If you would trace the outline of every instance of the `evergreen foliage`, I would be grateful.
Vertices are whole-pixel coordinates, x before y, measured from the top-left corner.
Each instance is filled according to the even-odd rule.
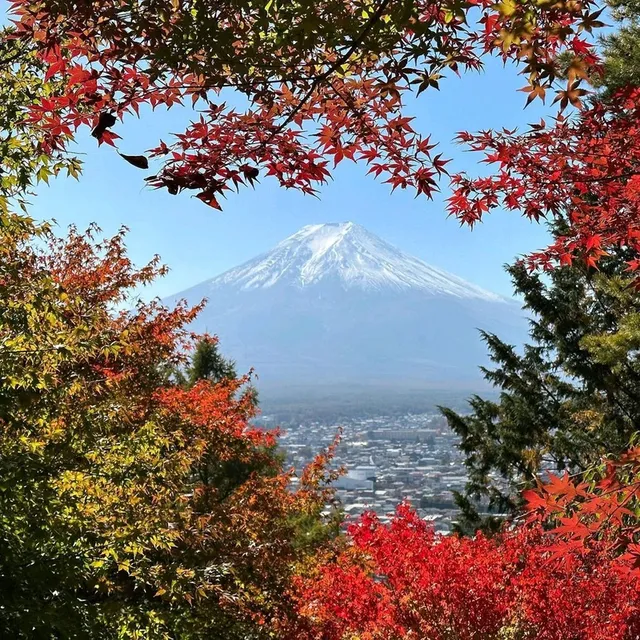
[[[501,390],[499,399],[491,402],[475,395],[470,401],[471,413],[466,415],[443,409],[449,425],[460,437],[469,479],[465,496],[457,495],[457,502],[462,512],[459,529],[468,533],[478,528],[496,529],[501,519],[494,516],[481,517],[478,512],[478,501],[495,513],[512,513],[521,505],[520,492],[533,485],[543,470],[567,470],[572,473],[584,471],[606,454],[619,454],[628,448],[630,439],[640,424],[640,297],[633,281],[624,276],[625,261],[620,255],[603,261],[600,272],[582,264],[556,269],[547,276],[529,273],[521,263],[509,267],[516,293],[523,297],[526,310],[532,314],[529,343],[521,351],[492,334],[482,333],[495,367],[483,370],[486,379]]]
[[[640,86],[640,0],[609,0],[613,16],[621,22],[618,29],[615,33],[603,38],[605,57],[605,66],[604,83],[606,87],[606,93],[610,95],[617,90],[627,86]]]
[[[207,337],[203,337],[198,343],[192,356],[191,362],[187,372],[186,382],[188,386],[192,386],[197,382],[201,380],[207,380],[214,383],[222,382],[224,380],[232,380],[237,377],[236,373],[235,362],[225,358],[219,353],[217,340]]]

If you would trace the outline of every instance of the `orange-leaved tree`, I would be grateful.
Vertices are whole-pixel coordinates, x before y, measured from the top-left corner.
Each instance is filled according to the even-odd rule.
[[[192,337],[185,326],[199,310],[179,305],[171,311],[155,301],[124,310],[129,292],[163,272],[157,261],[135,270],[126,254],[123,233],[101,243],[72,229],[67,239],[56,239],[47,227],[8,213],[0,218],[0,583],[2,606],[0,636],[8,638],[137,638],[261,637],[268,634],[289,606],[286,594],[292,569],[311,552],[305,529],[313,526],[318,540],[319,514],[327,500],[324,456],[320,456],[306,471],[294,493],[273,447],[277,434],[252,426],[257,407],[246,379],[199,380],[188,389],[176,383],[170,372],[183,365]],[[233,482],[221,471],[230,465],[247,470]]]

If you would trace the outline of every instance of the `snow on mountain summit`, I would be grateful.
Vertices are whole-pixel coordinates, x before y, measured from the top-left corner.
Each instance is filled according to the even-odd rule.
[[[448,295],[460,298],[477,298],[496,302],[505,300],[499,296],[469,283],[458,277],[429,265],[402,252],[354,222],[307,225],[281,242],[270,251],[209,281],[207,287],[216,288],[230,286],[241,289],[264,289],[280,285],[286,285],[305,288],[323,281],[337,282],[345,289],[357,288],[364,290],[395,289],[418,289],[434,295]]]
[[[484,342],[478,337],[478,328],[495,333],[512,344],[521,345],[528,325],[517,303],[495,295],[406,254],[356,224],[344,223],[307,225],[275,246],[272,250],[218,276],[172,296],[166,303],[172,305],[181,299],[194,306],[206,298],[207,304],[190,327],[195,331],[219,335],[224,351],[235,359],[239,372],[254,368],[260,377],[260,388],[282,389],[292,385],[316,390],[319,385],[348,385],[461,384],[479,379],[477,365],[489,365]]]

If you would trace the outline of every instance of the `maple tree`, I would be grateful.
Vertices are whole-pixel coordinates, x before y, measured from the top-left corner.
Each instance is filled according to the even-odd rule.
[[[591,0],[535,0],[494,2],[490,0],[360,0],[212,2],[185,0],[108,1],[12,0],[11,10],[16,30],[3,36],[17,39],[44,64],[44,81],[55,80],[58,88],[24,105],[27,123],[42,136],[39,146],[44,154],[63,153],[79,128],[89,126],[99,143],[117,144],[116,121],[145,107],[172,106],[190,99],[201,115],[169,144],[162,142],[149,155],[164,160],[160,170],[147,181],[174,194],[188,188],[209,205],[219,207],[219,198],[229,189],[252,183],[261,175],[274,176],[282,186],[312,194],[330,175],[329,163],[346,159],[366,161],[375,176],[383,175],[392,188],[412,188],[419,194],[432,195],[447,161],[434,153],[431,140],[416,133],[403,110],[403,96],[435,87],[446,73],[480,69],[484,56],[493,54],[521,63],[532,96],[540,96],[559,79],[558,54],[567,50],[574,58],[575,75],[559,95],[572,97],[595,56],[583,33],[601,25]],[[227,86],[246,97],[245,111],[219,102]],[[148,168],[147,156],[122,156],[136,167]]]
[[[72,229],[67,238],[55,239],[48,227],[11,213],[0,215],[0,589],[3,595],[0,635],[13,638],[54,637],[154,638],[263,637],[290,604],[284,594],[293,568],[321,542],[319,514],[327,500],[326,456],[320,456],[303,473],[298,491],[289,491],[290,476],[273,450],[277,434],[251,425],[257,407],[245,376],[214,382],[202,378],[185,388],[166,373],[183,365],[192,337],[186,326],[198,311],[181,305],[169,310],[156,301],[118,312],[130,291],[164,272],[158,261],[136,270],[125,253],[123,233],[101,243]],[[229,469],[242,470],[231,477]]]
[[[483,154],[483,160],[494,169],[488,177],[474,178],[461,174],[452,177],[453,192],[448,202],[448,211],[464,224],[475,225],[489,212],[499,207],[516,212],[533,221],[549,220],[563,223],[565,233],[557,234],[549,248],[526,257],[529,267],[549,270],[560,265],[570,265],[577,258],[595,268],[603,256],[621,247],[629,249],[628,266],[633,272],[640,267],[637,257],[640,234],[638,223],[640,184],[638,165],[640,157],[640,89],[637,72],[640,50],[638,43],[640,8],[635,0],[615,0],[611,3],[614,17],[621,21],[618,30],[604,38],[604,57],[602,66],[576,65],[574,59],[565,57],[565,73],[571,88],[563,95],[557,95],[562,110],[549,124],[544,120],[531,125],[527,131],[486,131],[475,134],[461,132],[457,139],[469,149]],[[602,90],[590,96],[578,81],[585,76]],[[564,111],[569,104],[577,109]]]
[[[454,177],[455,190],[449,201],[449,211],[463,222],[472,225],[480,221],[486,213],[500,206],[536,221],[547,217],[560,219],[567,223],[567,234],[557,236],[547,249],[527,257],[530,266],[548,269],[555,265],[570,264],[577,256],[593,267],[608,250],[623,246],[637,253],[640,246],[640,232],[637,213],[640,209],[640,179],[637,168],[640,157],[640,87],[630,87],[619,91],[609,102],[598,101],[582,110],[575,116],[558,116],[550,127],[543,121],[524,134],[518,135],[513,132],[486,132],[476,135],[460,134],[460,140],[469,144],[470,148],[485,153],[485,161],[497,165],[496,175],[473,179],[463,176]],[[638,270],[640,262],[634,257],[629,259],[629,269]]]
[[[580,478],[571,477],[566,473],[562,476],[551,476],[546,483],[525,492],[524,496],[527,502],[529,522],[548,524],[553,535],[546,549],[553,553],[553,557],[562,559],[569,555],[576,555],[582,558],[592,559],[605,554],[610,557],[619,575],[636,579],[640,577],[640,450],[637,444],[637,432],[632,447],[621,456],[605,458],[601,464]]]
[[[640,593],[636,577],[618,572],[614,562],[604,549],[588,555],[565,553],[562,562],[553,562],[547,534],[539,527],[519,527],[494,538],[476,537],[439,536],[406,505],[401,505],[389,524],[382,524],[374,514],[367,514],[349,529],[350,544],[316,568],[316,573],[299,578],[298,593],[301,618],[294,637],[339,640],[356,637],[369,639],[428,638],[435,640],[526,640],[634,640],[640,632]]]
[[[41,61],[35,52],[29,50],[23,43],[7,38],[5,31],[0,38],[0,127],[2,133],[0,140],[0,212],[9,212],[8,199],[26,210],[26,191],[38,181],[48,182],[51,176],[58,175],[62,172],[71,177],[78,177],[81,167],[79,159],[70,153],[62,152],[44,153],[42,146],[46,133],[32,128],[25,119],[27,105],[44,98],[52,92],[61,90],[62,86],[52,79],[44,80],[45,63]]]
[[[471,417],[446,412],[451,425],[461,436],[471,475],[466,496],[460,496],[467,531],[483,523],[472,502],[485,495],[498,511],[512,513],[521,503],[518,490],[535,483],[543,469],[567,469],[578,478],[606,453],[620,455],[637,429],[636,388],[638,319],[635,271],[638,267],[637,219],[639,210],[637,169],[639,153],[637,58],[640,52],[637,36],[640,8],[635,0],[617,0],[612,3],[614,16],[623,20],[618,31],[604,38],[604,74],[591,78],[601,89],[577,114],[558,118],[550,125],[536,124],[526,133],[486,131],[477,135],[461,134],[460,139],[484,154],[486,161],[497,166],[497,174],[478,179],[455,176],[456,189],[449,202],[449,210],[471,226],[498,205],[519,212],[532,219],[552,218],[555,229],[553,245],[510,269],[518,292],[524,295],[526,306],[536,314],[531,329],[532,344],[521,355],[494,336],[485,336],[498,368],[485,373],[488,379],[502,389],[499,403],[473,398]],[[525,268],[550,270],[551,287],[536,273],[527,275]],[[488,518],[483,524],[495,525],[495,518]],[[503,479],[490,478],[490,470]]]

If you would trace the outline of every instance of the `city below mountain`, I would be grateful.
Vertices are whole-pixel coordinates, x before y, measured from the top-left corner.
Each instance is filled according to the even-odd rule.
[[[222,353],[236,360],[240,373],[252,367],[259,376],[259,388],[290,386],[344,385],[470,389],[482,383],[478,365],[487,364],[486,350],[477,329],[487,330],[516,345],[526,336],[526,321],[518,304],[474,285],[402,252],[356,224],[349,222],[306,226],[263,255],[165,300],[169,305],[182,298],[195,305],[205,297],[209,302],[192,328],[220,336]]]

